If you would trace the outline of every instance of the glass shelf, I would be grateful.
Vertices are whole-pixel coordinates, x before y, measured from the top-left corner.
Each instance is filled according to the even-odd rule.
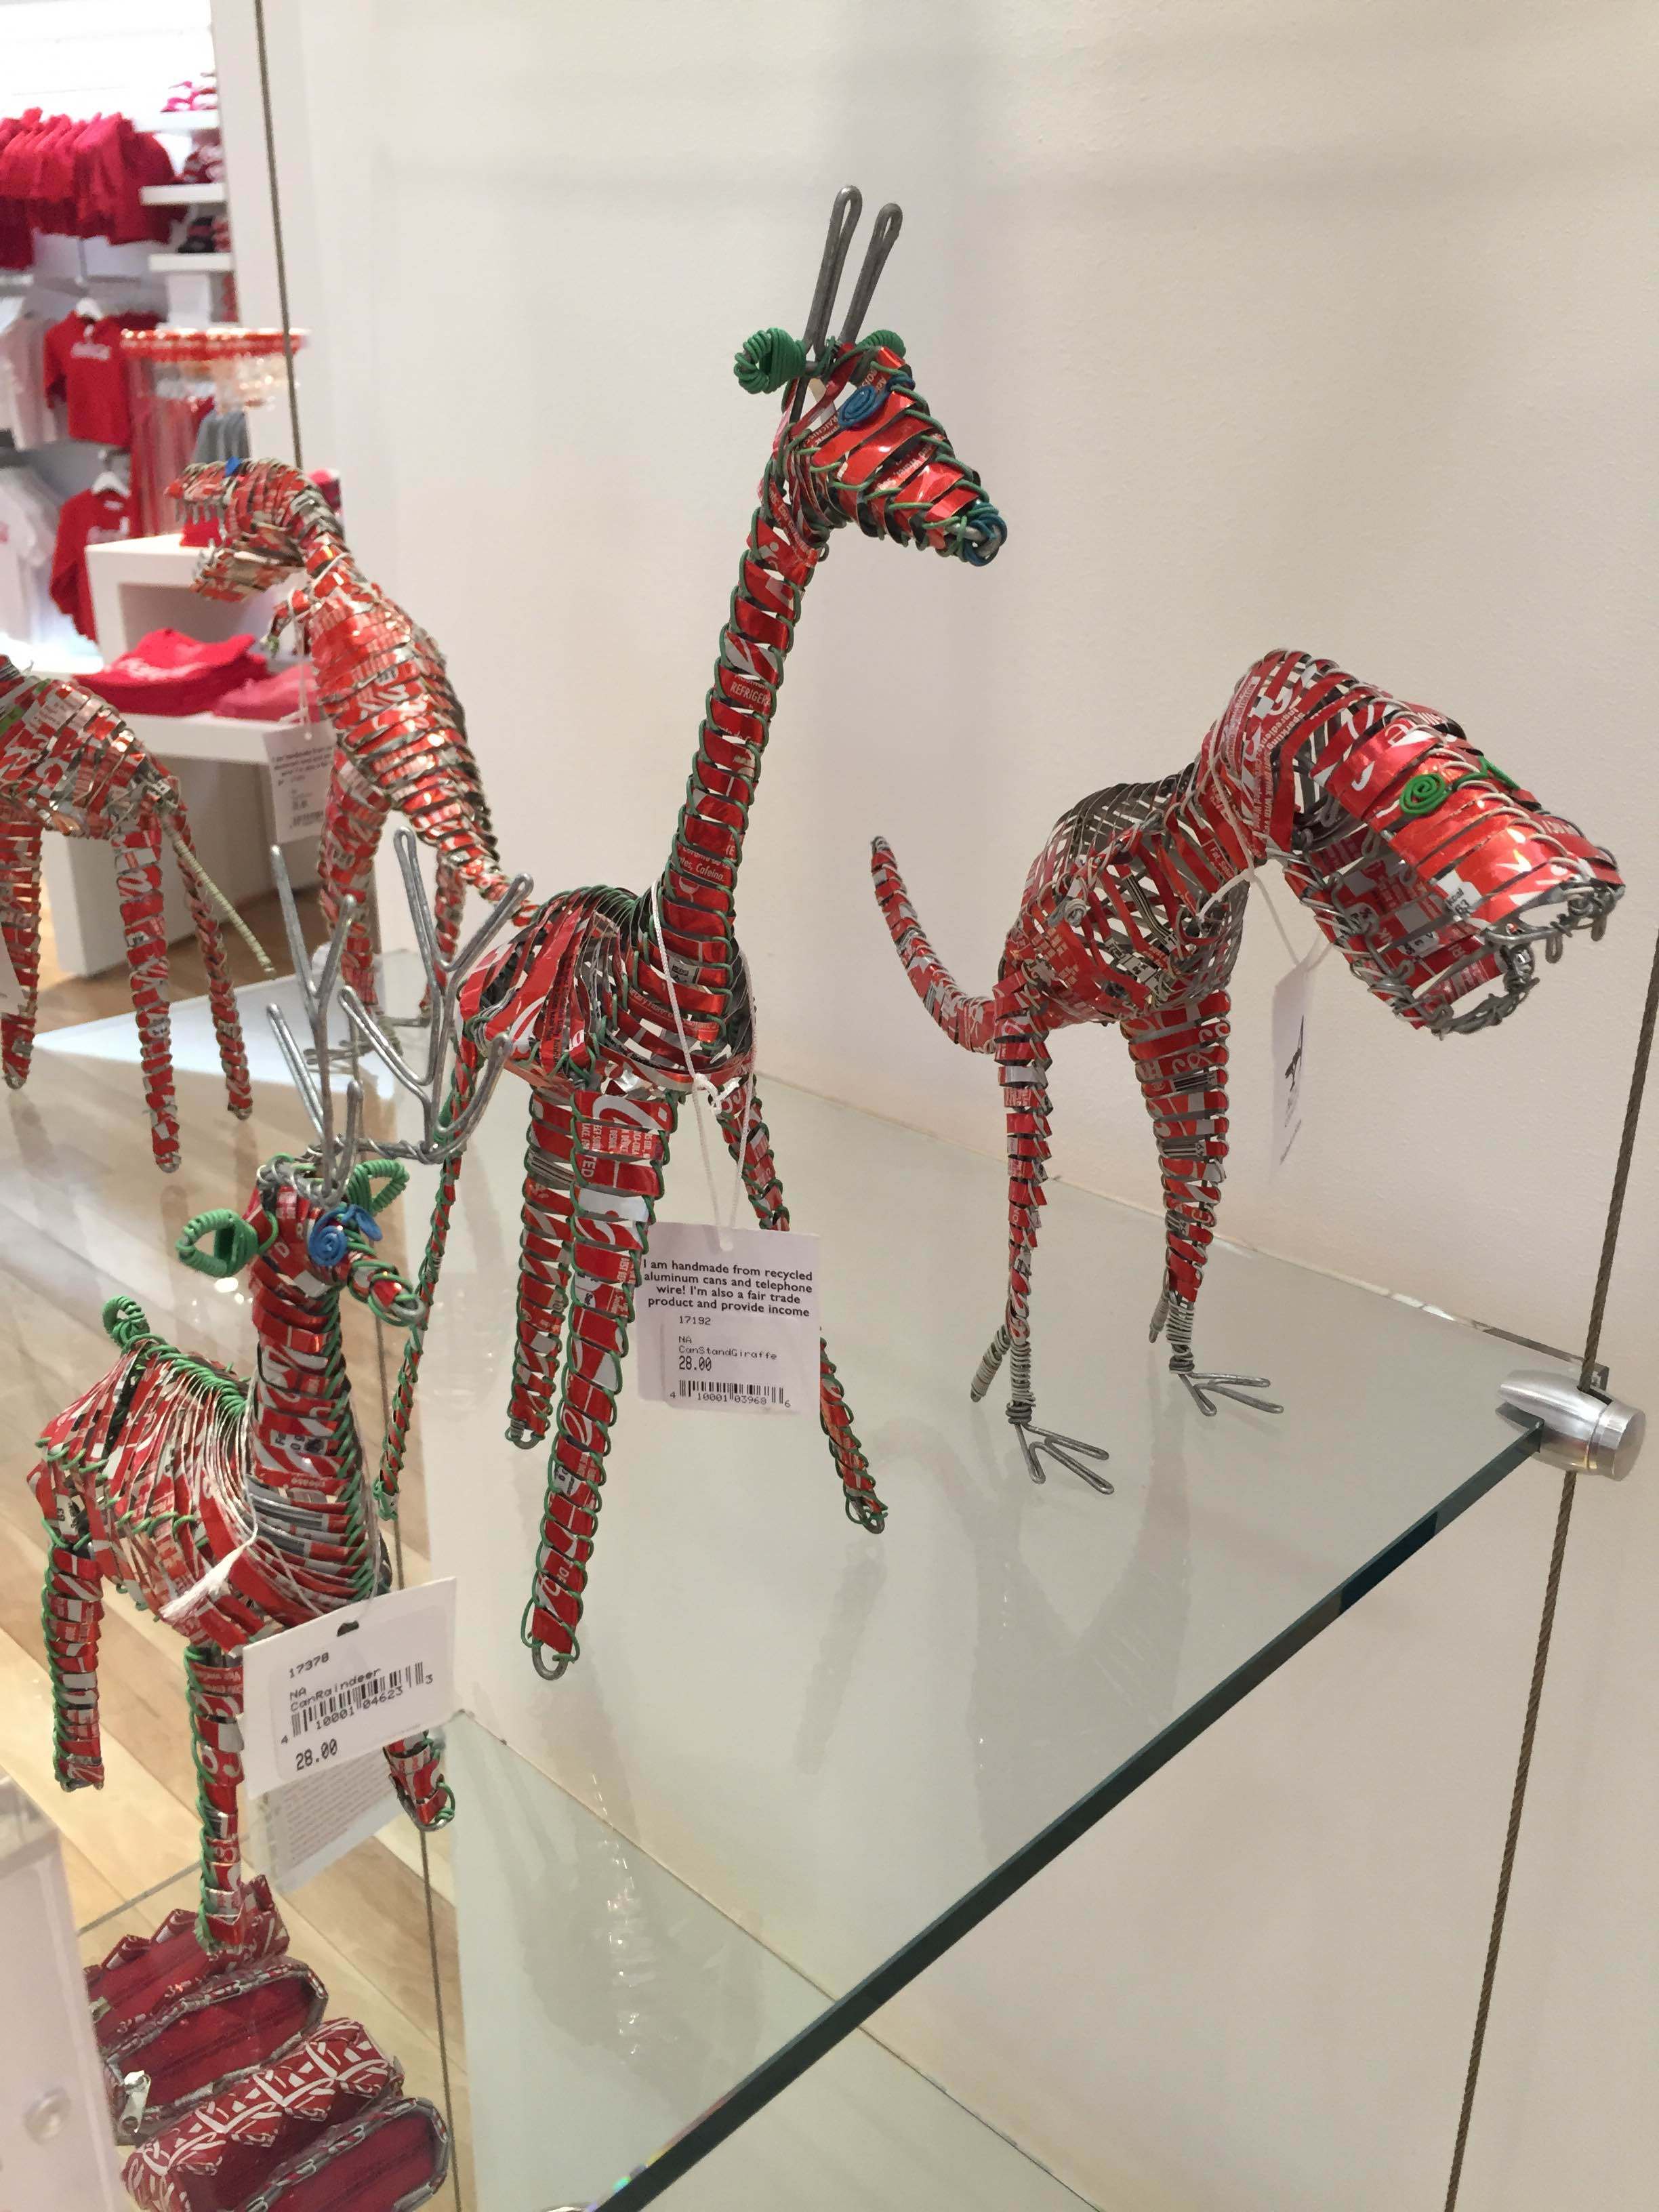
[[[1060,1477],[1029,1484],[1000,1405],[970,1406],[966,1387],[1000,1304],[1002,1164],[771,1082],[764,1103],[798,1227],[821,1234],[823,1322],[890,1519],[878,1539],[849,1526],[815,1420],[683,1414],[625,1397],[575,1668],[556,1686],[540,1681],[519,1644],[544,1467],[504,1442],[525,1093],[507,1081],[469,1157],[424,1373],[404,1532],[412,1571],[458,1577],[461,1705],[450,1749],[459,1810],[432,1868],[434,1927],[459,1958],[441,2046],[423,1912],[375,1917],[367,1901],[420,1882],[413,1833],[393,1827],[295,1896],[292,1908],[340,1977],[336,2003],[363,2017],[398,1996],[412,2087],[437,2097],[430,2060],[450,2058],[460,2139],[456,2202],[507,2212],[601,2198],[627,2209],[672,2185],[675,2203],[1055,2206],[1080,2201],[906,2063],[903,2006],[818,2057],[847,2016],[830,2008],[945,1915],[934,1952],[1017,1874],[1078,1833],[1516,1464],[1531,1446],[1493,1412],[1498,1380],[1539,1354],[1414,1304],[1223,1243],[1213,1254],[1200,1310],[1200,1358],[1270,1375],[1285,1414],[1197,1413],[1145,1336],[1160,1272],[1161,1221],[1061,1183],[1050,1186],[1034,1303],[1040,1413],[1111,1450],[1109,1498]],[[128,1021],[47,1036],[12,1121],[30,1176],[9,1185],[14,1257],[35,1283],[15,1348],[38,1360],[36,1419],[100,1370],[95,1316],[110,1290],[133,1290],[166,1334],[246,1364],[246,1310],[169,1258],[187,1213],[242,1200],[257,1162],[299,1132],[267,1038],[264,987],[242,994],[258,1105],[249,1127],[225,1118],[204,1007],[173,1009],[185,1167],[165,1183],[149,1167]],[[678,2167],[756,2105],[746,2075],[812,2070],[683,2179]],[[98,1863],[112,1814],[40,1789],[82,1856]],[[665,1212],[707,1218],[696,1140],[683,1131]],[[426,1201],[417,1188],[388,1221],[388,1257],[419,1252]],[[107,1634],[106,1715],[127,1645],[174,1646],[149,1624]],[[353,1314],[360,1417],[374,1431],[374,1354]],[[96,1930],[155,1926],[187,1880]],[[145,1849],[185,1826],[143,1802]],[[191,1856],[187,1846],[131,1887],[147,1888]],[[860,2002],[866,2012],[901,1983],[889,1972]]]

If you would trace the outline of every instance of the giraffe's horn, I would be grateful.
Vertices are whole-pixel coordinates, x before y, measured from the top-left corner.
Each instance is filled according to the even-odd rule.
[[[896,203],[885,203],[878,213],[841,336],[841,344],[847,345],[856,340],[868,313],[878,279],[902,226],[902,211]]]
[[[838,191],[832,208],[823,252],[802,343],[809,364],[822,349],[827,337],[836,295],[853,236],[861,216],[862,198],[859,187],[848,185]]]

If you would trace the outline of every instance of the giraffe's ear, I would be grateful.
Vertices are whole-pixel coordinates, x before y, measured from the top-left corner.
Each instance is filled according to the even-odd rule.
[[[734,356],[733,374],[744,389],[752,394],[774,392],[799,378],[806,366],[805,354],[800,341],[783,329],[775,326],[752,333]]]
[[[371,1159],[362,1162],[353,1170],[348,1180],[345,1194],[346,1202],[377,1215],[400,1196],[408,1182],[409,1171],[404,1163],[384,1159]]]
[[[261,1249],[260,1235],[252,1224],[228,1209],[219,1208],[198,1215],[186,1223],[177,1241],[176,1253],[184,1265],[210,1277],[221,1279],[236,1274]],[[211,1249],[203,1249],[202,1239],[211,1237]]]

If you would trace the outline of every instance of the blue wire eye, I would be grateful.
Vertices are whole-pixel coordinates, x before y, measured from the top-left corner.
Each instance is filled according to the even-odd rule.
[[[307,1255],[314,1264],[322,1268],[334,1268],[343,1260],[349,1249],[346,1231],[336,1212],[323,1214],[313,1225],[307,1238]]]
[[[877,410],[883,396],[883,388],[875,384],[866,383],[854,387],[837,410],[837,420],[842,428],[849,428],[865,421]]]

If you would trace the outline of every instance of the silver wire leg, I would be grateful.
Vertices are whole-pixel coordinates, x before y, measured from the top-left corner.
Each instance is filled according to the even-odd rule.
[[[1284,1412],[1282,1405],[1252,1394],[1273,1386],[1268,1376],[1196,1370],[1191,1340],[1194,1310],[1193,1303],[1165,1289],[1159,1297],[1151,1323],[1148,1340],[1156,1341],[1161,1331],[1167,1330],[1170,1351],[1170,1365],[1202,1414],[1212,1418],[1218,1410],[1213,1400],[1219,1396],[1273,1415]]]
[[[1115,1485],[1083,1462],[1086,1459],[1104,1462],[1110,1457],[1108,1451],[1083,1440],[1036,1426],[1033,1420],[1035,1407],[1030,1374],[1030,1350],[1029,1339],[1011,1343],[1011,1394],[1006,1417],[1018,1437],[1029,1479],[1039,1486],[1048,1480],[1042,1462],[1044,1454],[1101,1495],[1115,1495]],[[993,1375],[1003,1355],[995,1339],[981,1367],[981,1374],[995,1352],[990,1370]],[[1004,1346],[1010,1346],[1006,1328],[998,1332]]]

